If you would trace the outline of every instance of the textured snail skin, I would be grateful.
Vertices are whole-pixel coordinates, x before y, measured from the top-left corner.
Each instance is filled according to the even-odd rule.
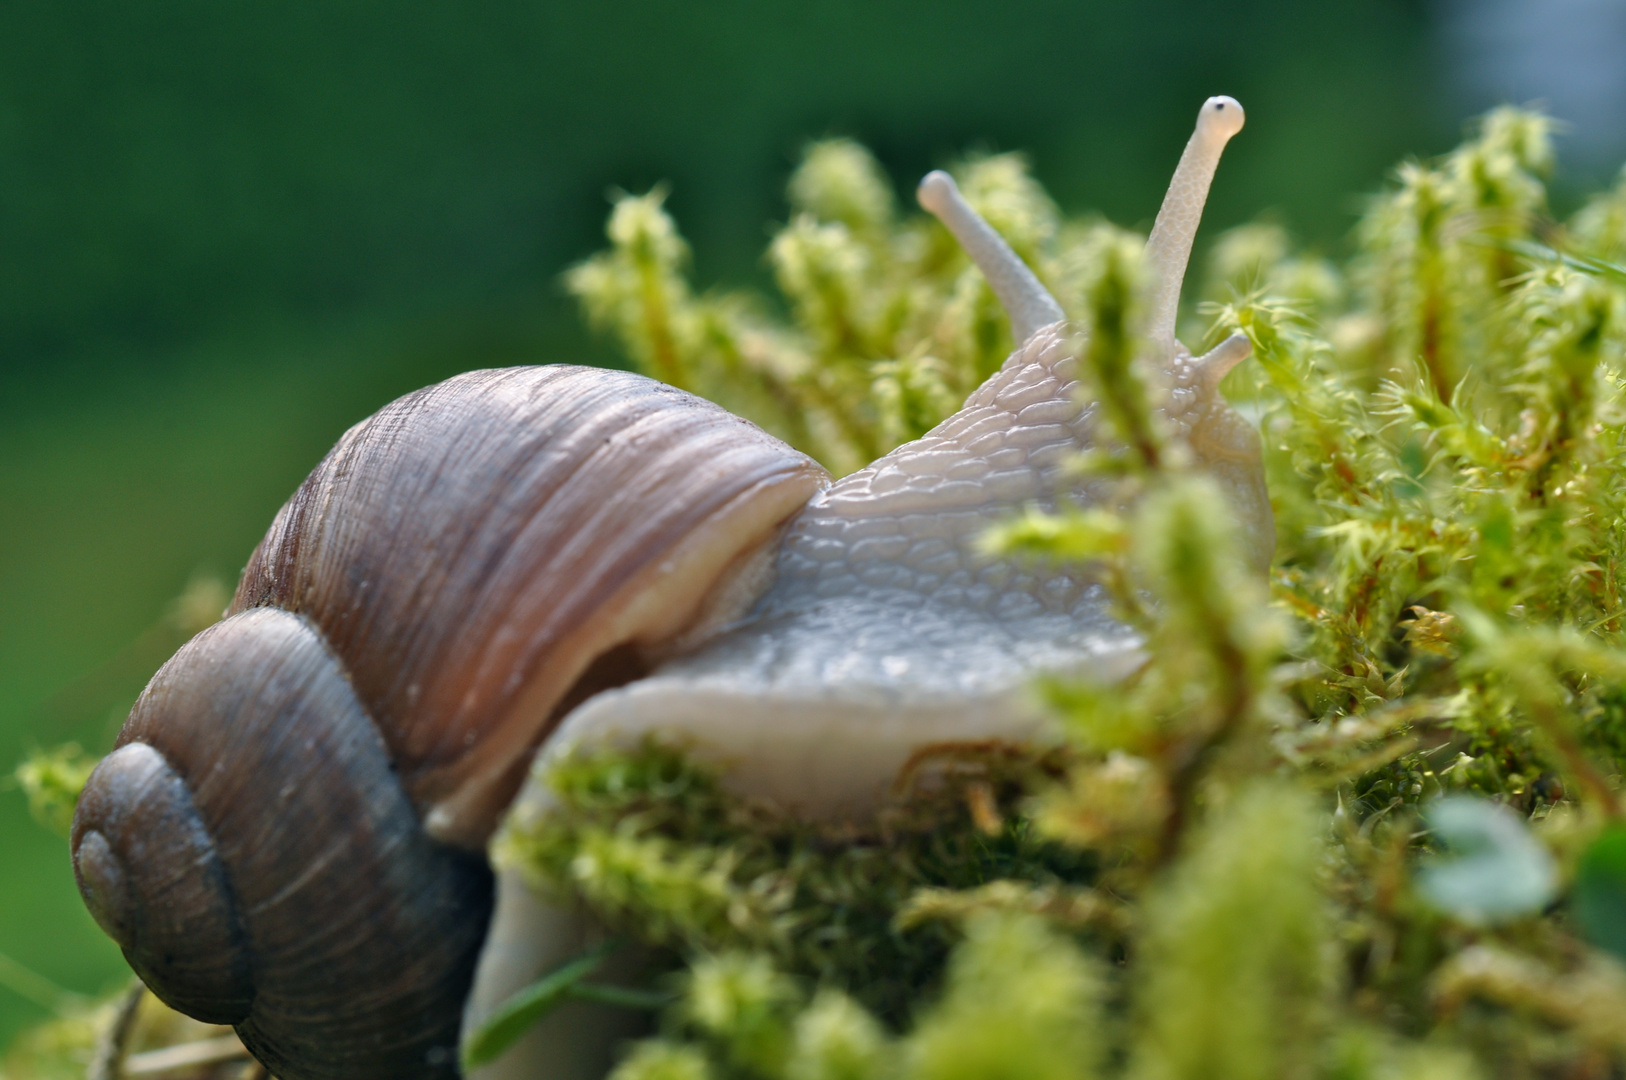
[[[631,744],[649,732],[677,737],[725,765],[733,788],[803,816],[862,816],[871,811],[910,756],[928,743],[1035,737],[1046,722],[1029,688],[1037,674],[1080,675],[1113,682],[1142,663],[1139,638],[1113,617],[1108,596],[1088,567],[1036,565],[989,557],[977,547],[986,529],[1028,505],[1053,505],[1061,492],[1088,503],[1093,493],[1068,482],[1065,463],[1094,440],[1096,407],[1081,400],[1071,342],[1060,324],[1037,331],[957,413],[924,436],[817,494],[784,531],[772,587],[737,627],[645,678],[596,696],[571,714],[543,749],[543,764],[581,742]],[[1267,564],[1275,538],[1262,477],[1258,436],[1218,395],[1182,347],[1166,412],[1170,428],[1204,457],[1237,508],[1254,562]],[[535,783],[521,801],[549,798]]]
[[[1224,95],[1208,98],[1202,106],[1192,135],[1185,147],[1148,239],[1146,253],[1155,286],[1147,318],[1151,333],[1159,345],[1166,348],[1174,342],[1174,326],[1183,278],[1207,196],[1224,147],[1245,125],[1245,112],[1236,100]]]

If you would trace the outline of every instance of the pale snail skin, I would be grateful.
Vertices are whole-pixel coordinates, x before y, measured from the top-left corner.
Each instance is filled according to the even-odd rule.
[[[872,810],[916,751],[930,744],[1043,738],[1048,725],[1030,690],[1039,673],[1083,674],[1106,681],[1124,677],[1143,662],[1139,639],[1111,616],[1107,596],[1087,569],[1043,569],[988,557],[976,545],[987,528],[1027,504],[1052,505],[1069,487],[1063,464],[1093,440],[1094,407],[1080,400],[1070,336],[1060,307],[1010,248],[964,203],[949,176],[938,171],[921,182],[919,201],[949,227],[982,270],[1009,313],[1019,348],[958,412],[928,433],[815,495],[760,558],[772,560],[771,582],[749,611],[692,652],[671,660],[644,678],[593,697],[569,714],[545,745],[510,815],[535,815],[552,803],[542,778],[550,761],[583,745],[633,745],[645,735],[672,738],[721,766],[728,787],[805,817],[861,817]],[[1243,109],[1227,96],[1205,102],[1146,247],[1154,282],[1149,335],[1165,371],[1167,395],[1162,408],[1171,430],[1226,490],[1242,526],[1248,560],[1263,570],[1274,548],[1274,528],[1256,432],[1223,401],[1217,384],[1249,351],[1248,339],[1236,334],[1199,359],[1173,337],[1180,285],[1219,153],[1243,124]],[[589,919],[538,900],[515,871],[499,869],[497,906],[465,1020],[466,1033],[521,986],[577,953],[595,932]],[[513,1080],[534,1076],[587,1080],[601,1074],[633,1020],[576,1003],[550,1017],[477,1080]]]
[[[1140,662],[1134,637],[1110,618],[1087,573],[1045,573],[981,558],[973,544],[989,522],[1062,493],[1061,461],[1092,441],[1091,408],[1076,401],[1059,306],[937,173],[922,185],[922,199],[956,233],[1006,304],[1022,347],[961,410],[930,434],[836,484],[809,458],[717,406],[634,374],[561,366],[470,372],[394,401],[347,432],[288,501],[247,565],[227,617],[186,644],[154,677],[80,799],[71,839],[76,877],[88,908],[158,995],[193,1016],[234,1025],[247,1046],[283,1079],[455,1076],[460,1001],[476,1019],[517,982],[580,948],[591,929],[576,912],[545,908],[506,882],[475,994],[468,996],[491,907],[492,878],[482,851],[534,754],[652,731],[678,736],[728,767],[728,782],[799,813],[863,815],[915,747],[949,740],[1032,737],[1044,724],[1024,689],[1039,671],[1088,671],[1111,679]],[[1196,360],[1173,340],[1173,313],[1196,219],[1220,150],[1242,120],[1234,100],[1205,103],[1147,251],[1163,280],[1152,337],[1168,378],[1167,417],[1231,494],[1257,562],[1269,560],[1272,527],[1255,434],[1217,396],[1217,380],[1248,352],[1241,337]],[[546,1020],[499,1068],[567,1077],[601,1072],[622,1017],[586,1022],[575,1004]],[[533,785],[518,812],[534,812],[547,795]]]

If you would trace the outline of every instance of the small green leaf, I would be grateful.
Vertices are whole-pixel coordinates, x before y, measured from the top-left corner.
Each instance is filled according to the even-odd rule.
[[[1436,800],[1425,813],[1430,829],[1450,848],[1451,855],[1431,861],[1420,870],[1418,882],[1422,894],[1434,907],[1467,923],[1480,926],[1497,923],[1540,911],[1556,894],[1557,876],[1554,860],[1510,809],[1488,800],[1466,796],[1449,796]]]
[[[1572,896],[1573,912],[1585,936],[1593,945],[1626,959],[1626,826],[1616,824],[1609,827],[1584,851],[1579,861]]]
[[[464,1041],[461,1064],[466,1072],[494,1060],[528,1030],[561,1003],[573,997],[572,991],[580,981],[597,969],[621,943],[611,941],[561,966],[509,999],[477,1030]]]

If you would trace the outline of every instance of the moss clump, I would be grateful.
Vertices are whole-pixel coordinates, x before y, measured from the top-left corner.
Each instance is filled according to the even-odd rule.
[[[78,796],[96,763],[94,759],[87,760],[82,749],[76,744],[69,743],[49,750],[35,750],[14,769],[13,779],[27,797],[31,813],[37,821],[61,835],[67,835]]]
[[[729,1077],[1115,1074],[1132,1077],[1610,1076],[1626,1052],[1597,1019],[1618,1010],[1626,888],[1618,847],[1626,679],[1619,572],[1626,539],[1626,386],[1626,180],[1562,224],[1549,217],[1542,178],[1553,162],[1546,118],[1502,108],[1444,159],[1407,164],[1369,205],[1344,265],[1296,248],[1278,224],[1249,224],[1214,241],[1188,341],[1244,331],[1257,359],[1230,376],[1226,393],[1259,421],[1280,538],[1268,583],[1242,568],[1222,497],[1157,423],[1158,386],[1141,370],[1139,239],[1105,223],[1065,220],[1015,157],[972,159],[959,168],[961,188],[1039,274],[1081,329],[1080,370],[1113,439],[1077,465],[1111,495],[1091,507],[1024,513],[986,538],[991,551],[1037,559],[1093,559],[1152,657],[1125,685],[1045,687],[1069,735],[1066,752],[1000,790],[995,836],[980,831],[975,797],[927,831],[822,836],[704,787],[703,805],[657,809],[658,785],[589,807],[561,773],[562,804],[508,851],[550,888],[574,890],[624,929],[672,949],[686,990],[623,1074],[666,1061]],[[612,218],[612,248],[571,273],[570,287],[648,372],[728,401],[843,472],[943,418],[1010,347],[987,287],[933,222],[902,213],[874,162],[853,143],[815,144],[790,184],[794,216],[769,246],[789,319],[745,294],[695,295],[681,275],[684,250],[657,194],[622,201]],[[696,1023],[696,979],[717,956],[756,973],[760,1011]],[[669,747],[568,765],[604,776],[661,761],[662,775],[694,776]],[[1029,945],[1041,932],[1069,990],[1052,1001],[1024,994],[1023,973],[1048,980]],[[836,1066],[794,1036],[818,1009],[847,1048]],[[1497,894],[1457,905],[1448,881],[1481,880]],[[1431,799],[1456,792],[1451,829],[1432,827]]]
[[[918,790],[865,828],[811,826],[724,793],[712,771],[691,761],[677,748],[647,742],[638,752],[589,751],[565,759],[548,773],[559,804],[544,815],[511,821],[498,840],[496,858],[525,869],[539,889],[581,896],[619,931],[682,957],[746,948],[771,961],[774,971],[815,984],[839,987],[887,1021],[901,1023],[921,989],[935,981],[955,935],[942,918],[921,917],[899,926],[895,916],[920,890],[962,890],[1007,877],[1056,887],[1086,883],[1094,877],[1094,857],[1041,835],[1018,810],[1019,801],[1043,776],[1060,774],[1061,761],[1018,754],[920,761]]]
[[[1100,963],[1033,916],[984,912],[967,921],[965,941],[953,954],[941,998],[919,1023],[903,1045],[905,1071],[921,1080],[982,1080],[987,1077],[1029,1080],[1085,1080],[1098,1075],[1108,1048],[1100,1015],[1103,981]]]
[[[1315,881],[1320,857],[1315,810],[1301,789],[1272,780],[1250,784],[1191,835],[1184,855],[1146,896],[1134,1001],[1140,1027],[1129,1074],[1139,1080],[1202,1076],[1220,1080],[1266,1080],[1313,1075],[1327,1019],[1332,957],[1327,945],[1327,907]]]

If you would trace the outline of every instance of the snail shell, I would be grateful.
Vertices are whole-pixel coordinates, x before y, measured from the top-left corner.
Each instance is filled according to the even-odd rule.
[[[455,1076],[459,1014],[490,910],[491,875],[478,851],[522,778],[526,758],[559,715],[583,696],[643,672],[643,653],[728,613],[741,553],[756,549],[828,479],[811,460],[716,406],[634,374],[556,366],[470,373],[400,399],[347,433],[289,501],[248,564],[226,619],[196,637],[157,673],[84,792],[71,834],[76,874],[87,905],[148,985],[169,1004],[205,1020],[234,1024],[249,1049],[283,1078]]]
[[[1088,571],[1041,573],[977,554],[974,537],[1001,515],[1064,490],[1061,462],[1094,439],[1094,407],[1079,402],[1059,306],[938,173],[922,184],[922,199],[962,240],[1010,310],[1021,347],[954,418],[837,485],[808,458],[703,400],[626,373],[559,367],[468,373],[398,400],[348,432],[280,513],[248,564],[227,618],[189,643],[152,679],[110,755],[90,778],[72,831],[76,874],[88,907],[160,997],[195,1016],[234,1024],[251,1050],[283,1078],[455,1076],[458,1006],[477,977],[469,1014],[477,1018],[521,981],[578,948],[588,928],[575,913],[544,907],[506,876],[499,882],[498,916],[475,974],[493,882],[478,852],[523,781],[532,755],[654,731],[679,733],[729,766],[729,782],[806,814],[863,813],[916,745],[960,738],[1027,738],[1042,722],[1023,692],[1035,672],[1091,670],[1110,678],[1139,664],[1139,642],[1113,619]],[[1232,492],[1257,554],[1268,560],[1272,530],[1255,435],[1217,396],[1218,377],[1246,355],[1246,339],[1232,339],[1199,360],[1173,341],[1173,303],[1151,334],[1167,365],[1169,421]],[[1223,141],[1240,125],[1240,106],[1222,97],[1206,103],[1148,249],[1177,295],[1196,218]],[[614,1026],[553,1016],[492,1075],[588,1076],[602,1064]],[[549,797],[533,783],[516,812],[535,812]]]
[[[402,1076],[437,1062],[448,1075],[457,1027],[446,1020],[446,1001],[466,992],[490,903],[491,875],[478,855],[430,842],[393,772],[381,737],[331,651],[307,621],[286,612],[260,607],[228,619],[182,648],[138,702],[114,752],[99,765],[81,803],[73,832],[76,871],[89,908],[151,989],[173,1007],[209,1022],[234,1024],[247,1047],[278,1076]],[[392,1022],[374,1022],[384,1009]]]

